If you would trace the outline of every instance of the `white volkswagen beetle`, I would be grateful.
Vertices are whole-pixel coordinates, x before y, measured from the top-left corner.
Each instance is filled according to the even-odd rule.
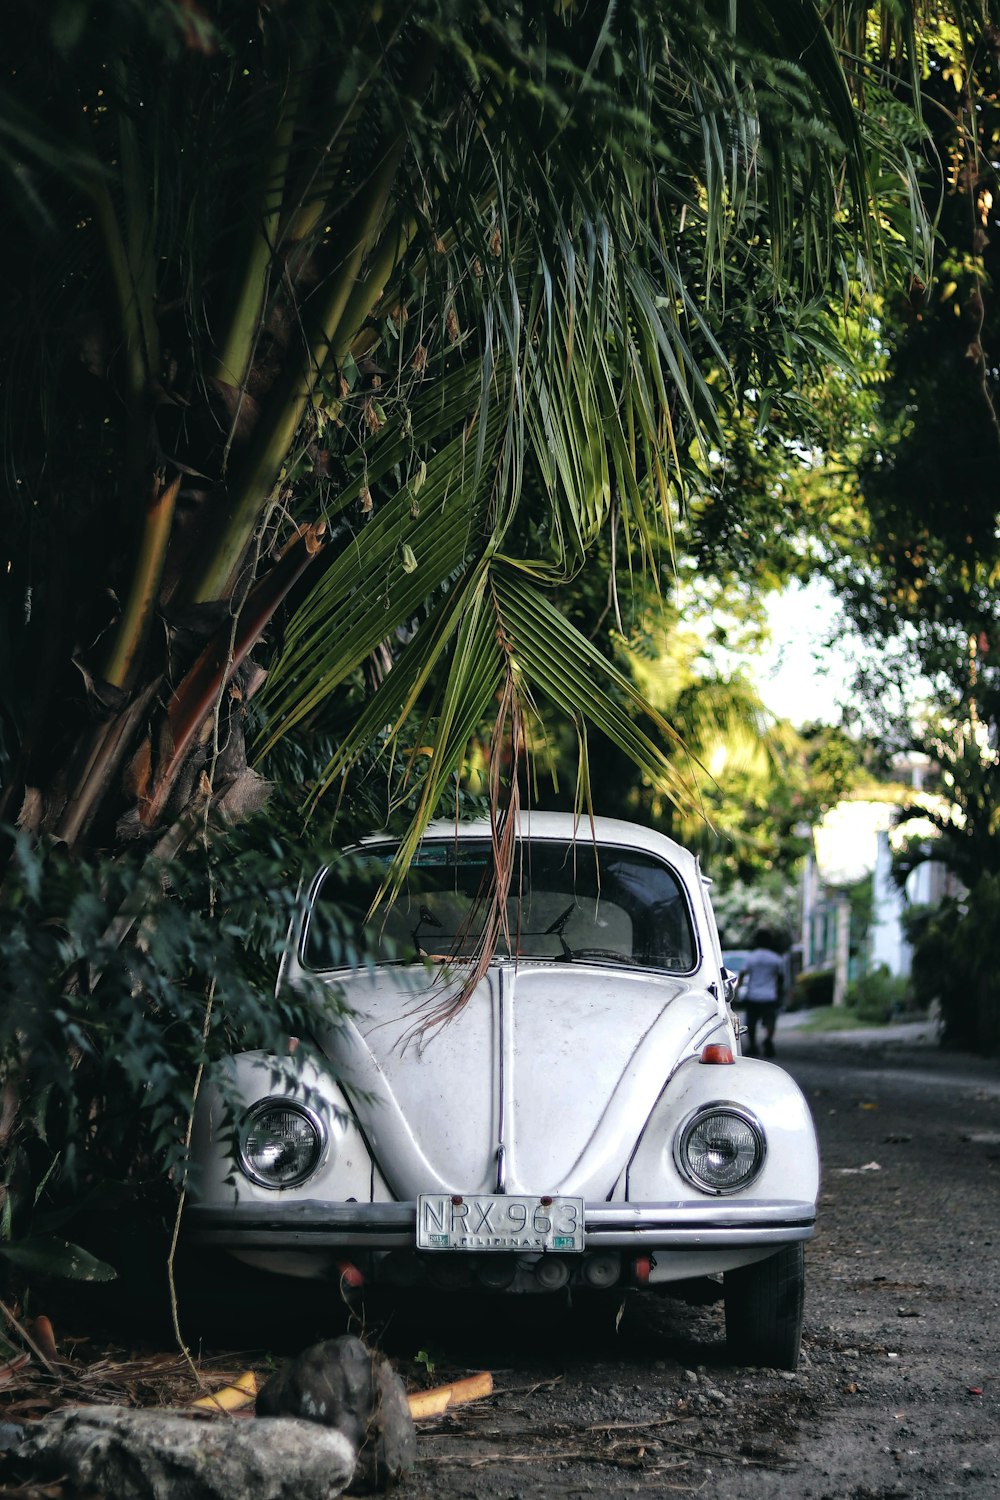
[[[379,962],[367,971],[332,968],[320,917],[327,900],[365,915],[395,853],[391,841],[366,841],[360,858],[321,870],[308,889],[299,933],[284,962],[278,986],[294,987],[309,973],[342,988],[350,1013],[337,1025],[319,1025],[315,1039],[325,1066],[305,1063],[295,1084],[281,1081],[280,1060],[256,1051],[231,1061],[242,1104],[235,1138],[217,1088],[203,1090],[195,1133],[202,1189],[188,1220],[192,1236],[275,1272],[373,1282],[526,1293],[572,1286],[623,1290],[723,1278],[728,1342],[734,1359],[793,1369],[798,1358],[804,1290],[803,1243],[813,1234],[819,1178],[817,1144],[808,1106],[790,1076],[771,1063],[742,1057],[714,916],[696,858],[668,838],[625,822],[533,813],[523,816],[510,898],[489,968],[446,1025],[433,1022],[469,982],[464,956],[478,947],[493,852],[489,824],[431,825],[381,929]]]

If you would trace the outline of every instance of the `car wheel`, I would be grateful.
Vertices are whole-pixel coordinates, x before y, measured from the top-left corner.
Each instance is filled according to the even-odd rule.
[[[767,1259],[724,1273],[724,1288],[727,1343],[732,1357],[739,1363],[794,1371],[798,1363],[804,1303],[805,1273],[803,1244],[795,1242]]]

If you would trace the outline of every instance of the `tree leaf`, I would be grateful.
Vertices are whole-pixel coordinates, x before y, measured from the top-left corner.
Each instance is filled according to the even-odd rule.
[[[0,1255],[27,1273],[46,1275],[64,1279],[105,1282],[116,1279],[118,1274],[114,1267],[96,1257],[78,1245],[49,1236],[38,1236],[18,1241],[0,1244]]]

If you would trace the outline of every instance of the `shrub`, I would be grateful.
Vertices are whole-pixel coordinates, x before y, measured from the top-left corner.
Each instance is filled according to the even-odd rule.
[[[756,932],[766,928],[773,936],[773,944],[779,952],[784,952],[791,945],[792,937],[789,921],[789,912],[794,909],[794,892],[783,889],[779,891],[737,882],[726,888],[713,891],[712,901],[725,949],[752,948]]]
[[[847,1004],[862,1021],[886,1023],[896,1014],[908,1007],[911,997],[911,987],[908,979],[904,976],[893,975],[885,964],[881,964],[848,985],[845,998]]]
[[[907,924],[907,934],[914,946],[912,979],[915,1001],[925,1008],[935,1001],[940,1003],[944,1044],[994,1055],[1000,1054],[1000,993],[996,982],[1000,963],[1000,875],[984,874],[964,899],[947,898],[936,910],[925,908],[913,912]]]
[[[117,860],[84,860],[18,836],[3,888],[3,940],[0,946],[0,1086],[3,1102],[0,1180],[0,1267],[92,1277],[98,1273],[77,1248],[53,1237],[54,1228],[70,1222],[75,1205],[92,1205],[111,1191],[158,1218],[170,1213],[177,1188],[188,1180],[186,1132],[199,1070],[236,1049],[258,1047],[283,1057],[290,1034],[304,1040],[288,1070],[295,1071],[318,1025],[339,1019],[339,1002],[329,987],[318,984],[295,995],[275,995],[275,976],[297,907],[301,871],[319,865],[321,856],[296,840],[275,838],[273,812],[268,821],[213,831],[171,862],[153,862],[145,850]],[[368,954],[356,915],[332,909],[329,918],[331,951],[345,967],[365,964]]]
[[[833,969],[802,971],[798,976],[793,987],[793,1008],[809,1009],[833,1004],[835,975]]]

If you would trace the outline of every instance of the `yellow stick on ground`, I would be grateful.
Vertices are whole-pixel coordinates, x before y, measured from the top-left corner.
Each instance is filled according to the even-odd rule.
[[[416,1420],[439,1415],[452,1406],[483,1398],[493,1393],[493,1377],[488,1371],[474,1375],[447,1385],[412,1394],[407,1397],[411,1417]]]
[[[196,1408],[232,1411],[247,1405],[255,1399],[258,1389],[258,1380],[253,1371],[243,1373],[232,1385],[194,1400],[191,1404]]]

